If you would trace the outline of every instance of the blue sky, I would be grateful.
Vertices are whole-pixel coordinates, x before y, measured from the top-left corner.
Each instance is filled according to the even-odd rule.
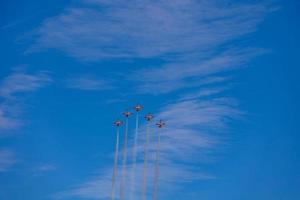
[[[95,199],[102,200],[109,199],[115,137],[115,129],[111,124],[126,109],[130,109],[137,103],[144,104],[143,114],[150,112],[166,121],[167,126],[162,133],[161,168],[159,199],[189,200],[254,200],[293,200],[299,198],[300,173],[299,158],[298,96],[299,86],[299,14],[300,4],[297,0],[281,1],[269,0],[263,1],[175,0],[139,1],[110,0],[39,1],[33,0],[21,1],[0,1],[0,54],[0,200],[46,200],[69,199],[76,200]],[[140,179],[144,122],[142,122],[138,149],[137,180]],[[155,141],[152,134],[150,146],[150,157],[152,161]],[[138,200],[139,182],[132,191]],[[133,130],[134,120],[130,119],[129,126]],[[130,148],[132,143],[133,132],[130,130]]]

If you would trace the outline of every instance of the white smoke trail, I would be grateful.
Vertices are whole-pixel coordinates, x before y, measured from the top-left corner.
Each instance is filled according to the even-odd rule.
[[[156,200],[157,200],[158,192],[158,188],[159,174],[159,170],[160,154],[160,130],[158,130],[158,137],[156,151],[155,169],[154,175],[153,190],[153,198],[151,199]]]
[[[131,179],[131,183],[130,198],[128,199],[133,200],[135,195],[134,196],[135,179],[136,163],[136,158],[137,150],[136,150],[138,143],[138,137],[139,121],[139,112],[136,112],[136,124],[134,137],[133,152],[133,156],[132,154],[133,158]]]
[[[125,198],[125,184],[126,170],[127,154],[128,132],[128,117],[126,117],[126,122],[124,141],[123,155],[122,166],[122,174],[120,186],[120,200],[124,200]]]
[[[111,198],[111,200],[113,200],[115,199],[115,184],[117,173],[118,158],[119,156],[118,157],[119,149],[119,135],[120,135],[119,131],[119,127],[117,127],[116,142],[115,150],[114,161],[113,171],[112,180]]]
[[[142,195],[142,200],[145,200],[146,198],[147,182],[147,174],[148,158],[148,151],[149,135],[149,123],[151,122],[147,122],[146,131],[146,138],[144,146],[144,159],[143,174],[143,178]]]

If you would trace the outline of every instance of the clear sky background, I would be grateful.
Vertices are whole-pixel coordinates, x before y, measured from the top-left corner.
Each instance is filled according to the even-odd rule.
[[[299,68],[300,2],[296,0],[277,1],[269,0],[258,1],[246,0],[227,1],[215,0],[74,0],[48,1],[26,0],[1,0],[0,5],[0,186],[0,200],[48,200],[67,199],[76,200],[95,199],[102,200],[109,199],[115,135],[114,120],[121,117],[120,113],[126,109],[131,109],[137,102],[144,105],[143,114],[150,112],[166,121],[167,126],[162,133],[161,169],[159,199],[186,200],[295,200],[300,198],[300,187],[299,108]],[[140,178],[144,122],[142,120],[140,134],[137,170],[137,182]],[[134,121],[130,118],[130,145],[132,141]],[[156,128],[152,127],[151,150],[154,145]],[[139,199],[139,183],[136,184],[135,197]],[[153,150],[149,156],[153,161]],[[151,188],[149,183],[149,198]]]

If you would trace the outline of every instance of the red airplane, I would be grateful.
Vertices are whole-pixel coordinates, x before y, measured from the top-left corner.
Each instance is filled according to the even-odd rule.
[[[123,115],[127,118],[132,114],[131,112],[127,111],[122,113],[124,114]]]
[[[145,119],[148,121],[150,121],[155,117],[151,114],[147,114],[145,117]]]
[[[157,123],[156,124],[158,128],[163,128],[165,126],[165,122],[162,120],[161,120]]]
[[[138,113],[141,109],[142,111],[143,106],[139,104],[137,104],[134,108]]]
[[[114,125],[118,127],[122,125],[122,121],[118,120],[117,119],[114,123]]]

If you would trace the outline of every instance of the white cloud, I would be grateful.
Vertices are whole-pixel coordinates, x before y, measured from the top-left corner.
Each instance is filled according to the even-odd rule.
[[[238,44],[233,48],[226,45],[231,41],[238,40],[243,36],[255,31],[258,25],[264,18],[266,14],[274,10],[274,6],[267,1],[256,3],[231,3],[227,1],[209,0],[200,1],[194,0],[173,0],[145,1],[133,0],[129,2],[124,0],[107,1],[103,0],[85,0],[78,6],[69,6],[61,14],[47,19],[35,30],[36,36],[34,44],[30,47],[29,51],[41,50],[48,48],[55,48],[63,51],[70,56],[83,60],[96,61],[105,58],[157,58],[165,61],[161,64],[149,67],[133,72],[133,76],[126,74],[127,79],[138,81],[134,90],[143,93],[157,94],[173,92],[179,89],[197,87],[203,84],[201,79],[206,79],[210,75],[235,69],[246,63],[252,58],[262,53],[263,49],[255,48],[241,48]],[[88,80],[84,78],[74,83],[74,87],[85,89],[101,89],[104,82],[97,80]]]
[[[10,117],[6,115],[2,109],[0,109],[0,129],[12,129],[16,127],[20,126],[20,122],[16,119]]]
[[[252,57],[258,53],[258,49],[253,49],[255,50],[245,52],[245,50],[233,51],[224,52],[220,54],[214,55],[210,58],[206,59],[191,59],[187,61],[183,62],[169,63],[160,68],[152,69],[146,69],[139,72],[137,76],[141,77],[142,80],[153,81],[155,82],[161,80],[166,81],[170,81],[179,80],[196,77],[204,77],[233,69],[244,64]]]
[[[56,170],[57,170],[57,166],[51,163],[45,163],[41,164],[36,166],[37,167],[32,167],[32,170],[33,176],[41,176],[52,172]]]
[[[48,163],[40,165],[34,169],[36,170],[34,171],[41,172],[47,172],[52,171],[57,169],[57,167],[55,165]]]
[[[106,80],[100,79],[90,75],[85,76],[77,77],[76,77],[66,80],[66,87],[73,89],[86,90],[102,90],[111,89],[112,87]]]
[[[19,105],[20,100],[18,95],[22,94],[35,91],[48,84],[51,80],[47,72],[39,72],[35,74],[30,74],[20,71],[15,71],[3,79],[0,83],[0,129],[11,129],[19,127],[22,123],[22,120],[19,119],[19,116],[22,110]]]
[[[160,113],[156,117],[156,119],[164,119],[167,123],[166,128],[162,130],[161,147],[160,185],[161,191],[167,191],[169,187],[174,187],[174,182],[179,189],[181,184],[187,182],[192,182],[198,180],[215,178],[207,172],[200,172],[189,164],[199,164],[206,161],[210,150],[216,149],[221,141],[218,138],[216,133],[225,131],[227,126],[227,121],[236,118],[242,114],[235,108],[235,102],[225,98],[217,98],[208,100],[191,100],[175,102],[162,108]],[[111,169],[104,169],[101,173],[80,185],[74,186],[69,190],[60,193],[55,197],[60,198],[67,198],[78,197],[90,199],[105,199],[109,198],[111,173]],[[138,150],[138,161],[136,171],[137,177],[136,186],[134,190],[136,197],[138,197],[142,175],[142,168],[143,146],[139,145]],[[149,187],[151,187],[153,174],[152,168],[155,153],[156,139],[156,135],[151,134],[149,149],[150,153],[149,180]],[[127,188],[130,187],[130,170],[131,165],[129,163],[128,167]],[[154,133],[158,130],[153,127],[150,132]],[[143,143],[144,138],[140,137],[139,144]],[[143,126],[140,131],[145,131]],[[163,192],[162,195],[167,195],[166,192]]]
[[[54,199],[62,199],[76,197],[80,197],[90,199],[107,199],[109,198],[109,194],[111,183],[110,176],[110,171],[105,171],[107,172],[101,173],[95,178],[81,185],[77,186],[73,186],[72,189],[58,193],[58,194],[54,195]]]
[[[35,43],[28,51],[39,50],[45,48],[55,48],[65,51],[68,55],[85,60],[97,60],[108,57],[112,58],[133,57],[152,57],[193,52],[204,53],[219,45],[220,45],[256,30],[257,24],[263,20],[264,15],[273,9],[266,3],[248,4],[222,2],[215,0],[211,1],[207,0],[202,1],[190,0],[161,0],[157,1],[145,0],[146,1],[133,0],[129,2],[124,0],[116,1],[85,1],[93,3],[94,7],[84,4],[79,7],[73,6],[66,9],[63,13],[48,19],[36,30],[37,39]]]
[[[15,155],[14,152],[8,149],[0,149],[0,172],[4,172],[8,170],[18,161],[15,159]]]
[[[221,93],[228,88],[220,87],[218,88],[209,88],[199,89],[199,91],[196,91],[191,94],[187,94],[183,95],[179,98],[179,101],[194,100],[201,98],[206,98],[211,97],[215,95],[219,95]]]
[[[19,93],[35,91],[36,90],[43,86],[45,83],[49,83],[51,80],[47,72],[40,72],[36,74],[27,74],[23,72],[15,72],[13,73],[2,80],[0,86],[0,96],[6,98],[10,98],[15,94]]]
[[[197,87],[208,84],[218,83],[227,79],[224,75],[218,77],[217,79],[213,76],[239,68],[244,65],[252,58],[265,52],[264,50],[260,49],[240,49],[238,50],[231,50],[224,52],[220,54],[214,55],[208,58],[191,58],[188,60],[182,61],[178,61],[170,62],[162,66],[143,69],[134,72],[131,78],[138,82],[137,90],[141,93],[148,93],[155,94],[166,93],[185,88],[192,88]]]
[[[200,171],[188,163],[199,164],[206,161],[222,141],[217,137],[217,133],[227,131],[227,122],[242,115],[233,99],[224,97],[224,95],[213,96],[225,88],[224,83],[232,76],[231,71],[237,69],[246,64],[254,57],[264,52],[261,48],[242,47],[237,41],[247,34],[254,32],[267,13],[274,9],[266,2],[250,3],[231,3],[227,1],[211,0],[161,0],[155,1],[147,0],[143,1],[135,0],[128,1],[122,0],[111,1],[105,0],[85,0],[81,7],[71,6],[66,9],[60,14],[44,21],[41,26],[36,29],[36,38],[35,42],[28,51],[34,51],[49,48],[55,48],[63,51],[68,55],[82,60],[97,61],[106,58],[148,58],[160,60],[159,65],[142,68],[124,76],[133,86],[133,90],[149,94],[162,94],[185,89],[178,97],[174,96],[167,105],[163,106],[157,117],[166,120],[167,128],[162,132],[161,167],[161,185],[164,192],[169,187],[180,186],[181,181],[188,182],[203,179],[214,177]],[[69,198],[78,197],[90,199],[105,199],[109,198],[111,172],[109,167],[82,184],[76,185],[69,189],[58,194],[58,198]],[[137,174],[141,173],[142,164],[140,159],[143,147],[139,146]],[[83,80],[77,87],[84,85],[97,86],[102,84]],[[155,139],[151,137],[150,156],[153,160]],[[236,41],[234,48],[228,45],[230,41]],[[209,90],[208,85],[213,86],[215,90]],[[142,178],[138,174],[137,179]],[[205,96],[210,98],[199,98]]]

